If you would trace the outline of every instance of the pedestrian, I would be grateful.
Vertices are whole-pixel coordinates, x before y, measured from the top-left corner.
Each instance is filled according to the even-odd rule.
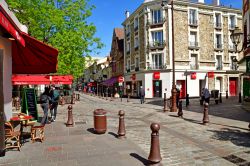
[[[48,114],[49,104],[51,100],[50,96],[49,95],[49,87],[45,87],[45,91],[41,94],[40,98],[41,106],[43,110],[44,114],[42,119],[41,122],[42,125],[49,124],[50,122],[48,119]]]
[[[59,100],[60,96],[59,92],[58,87],[56,87],[53,85],[50,92],[51,102],[50,110],[51,116],[51,122],[54,122],[56,120],[57,110]]]
[[[210,98],[210,93],[208,89],[206,87],[204,90],[204,94],[203,92],[205,102],[209,104]]]
[[[139,92],[141,104],[145,103],[144,102],[145,96],[145,91],[143,87],[144,86],[140,86],[140,92],[139,90],[140,94]]]
[[[176,104],[177,108],[179,108],[179,104],[180,96],[180,91],[177,87],[176,92],[177,90],[176,95]]]

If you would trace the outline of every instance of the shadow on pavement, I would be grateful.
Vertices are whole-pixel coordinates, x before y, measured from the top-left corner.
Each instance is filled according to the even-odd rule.
[[[116,133],[112,132],[109,132],[107,133],[115,137],[116,138],[118,138],[118,135]]]
[[[243,132],[239,130],[235,129],[225,128],[220,129],[222,130],[207,130],[214,133],[215,134],[211,137],[214,139],[220,140],[223,141],[230,141],[237,146],[250,147],[250,133],[248,132]]]
[[[150,163],[148,160],[141,156],[135,153],[130,153],[130,157],[131,156],[135,158],[141,162],[145,165],[147,165],[148,166]]]
[[[93,134],[96,134],[94,128],[88,128],[87,131]]]

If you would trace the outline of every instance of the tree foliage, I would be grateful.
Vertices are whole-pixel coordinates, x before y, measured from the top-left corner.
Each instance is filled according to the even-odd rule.
[[[96,50],[96,49],[100,49],[103,45],[99,38],[95,37],[96,28],[93,23],[88,23],[87,18],[91,16],[91,12],[94,7],[93,5],[89,5],[89,0],[6,0],[10,8],[15,14],[20,21],[24,24],[28,26],[28,30],[30,35],[58,49],[59,50],[58,63],[58,73],[63,74],[72,74],[76,77],[82,76],[85,64],[85,57]]]

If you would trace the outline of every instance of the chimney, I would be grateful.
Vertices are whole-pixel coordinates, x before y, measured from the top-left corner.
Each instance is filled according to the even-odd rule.
[[[218,6],[220,6],[220,0],[213,0],[213,5]]]
[[[129,11],[125,11],[126,18],[128,18],[130,14]]]
[[[204,3],[204,0],[198,0],[198,3]]]

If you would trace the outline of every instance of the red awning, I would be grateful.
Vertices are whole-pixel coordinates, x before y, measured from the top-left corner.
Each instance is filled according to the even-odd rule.
[[[12,75],[12,84],[15,85],[41,85],[58,84],[72,84],[73,80],[73,76],[71,75],[51,75],[53,76],[47,75]],[[50,80],[51,78],[51,82]]]
[[[44,74],[55,73],[57,70],[57,62],[58,50],[32,37],[25,33],[22,33],[22,37],[24,38],[25,42],[25,47],[24,47],[17,42],[15,41],[12,42],[12,73],[15,74]]]

